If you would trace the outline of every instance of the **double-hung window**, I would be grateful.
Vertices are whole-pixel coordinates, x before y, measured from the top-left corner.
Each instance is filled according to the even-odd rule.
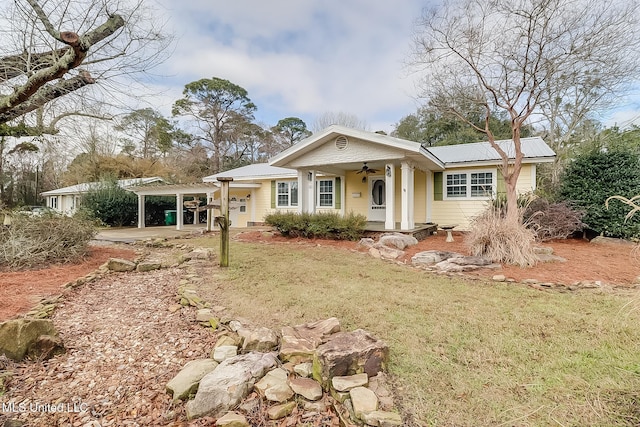
[[[334,179],[328,179],[326,180],[318,180],[318,186],[317,207],[334,207]]]
[[[445,173],[444,194],[447,199],[460,199],[491,198],[496,192],[496,175],[494,171],[481,170],[479,171],[474,171],[450,173]]]
[[[294,207],[298,206],[298,181],[277,181],[277,195],[276,199],[278,208],[283,208]]]

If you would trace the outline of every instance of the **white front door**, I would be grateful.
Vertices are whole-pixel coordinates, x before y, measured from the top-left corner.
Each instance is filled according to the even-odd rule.
[[[385,178],[382,176],[369,176],[369,212],[368,221],[385,221],[386,217],[386,201]]]

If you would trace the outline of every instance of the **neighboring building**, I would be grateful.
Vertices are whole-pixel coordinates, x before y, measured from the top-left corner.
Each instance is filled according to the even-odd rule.
[[[76,211],[80,204],[82,195],[99,186],[101,182],[91,182],[87,183],[83,183],[44,192],[40,194],[46,198],[46,206],[58,212],[68,215],[73,215]],[[120,187],[128,189],[133,186],[149,184],[164,181],[159,177],[151,177],[147,178],[138,178],[117,180],[117,182]]]
[[[374,133],[334,125],[307,138],[272,158],[269,164],[253,164],[203,178],[204,183],[179,186],[140,187],[132,190],[140,196],[139,205],[144,209],[144,195],[177,195],[177,205],[182,206],[184,198],[206,193],[209,200],[214,200],[219,189],[218,177],[231,177],[230,197],[236,209],[229,211],[233,227],[243,227],[262,223],[267,214],[277,211],[311,212],[332,211],[344,214],[350,212],[362,214],[380,229],[410,231],[424,224],[456,225],[461,229],[467,228],[471,219],[482,211],[495,196],[504,191],[504,181],[498,169],[501,162],[500,156],[487,142],[425,148],[419,143]],[[523,164],[517,186],[518,193],[532,192],[536,187],[536,165],[553,161],[556,153],[540,138],[522,138]],[[513,141],[508,140],[497,142],[508,153],[513,154]]]

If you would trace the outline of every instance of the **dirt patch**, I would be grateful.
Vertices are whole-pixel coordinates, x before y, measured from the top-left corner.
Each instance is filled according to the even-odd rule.
[[[61,290],[61,286],[70,281],[83,276],[95,270],[110,258],[122,258],[131,260],[135,259],[135,252],[130,248],[116,247],[92,246],[87,256],[80,262],[73,264],[52,265],[42,269],[0,273],[0,290],[2,294],[0,301],[0,321],[17,316],[29,310],[43,297],[59,294]]]
[[[497,274],[502,274],[519,282],[525,279],[535,279],[541,282],[552,282],[570,285],[578,281],[601,281],[606,284],[625,285],[633,284],[640,275],[640,258],[632,245],[600,244],[596,245],[581,239],[547,241],[542,245],[553,248],[554,254],[567,260],[566,262],[545,262],[529,268],[506,266],[499,270],[480,270],[466,274],[490,278]],[[367,249],[358,246],[357,242],[325,240],[319,239],[286,238],[276,233],[255,231],[240,233],[236,238],[242,241],[256,241],[268,243],[277,243],[330,246],[348,249],[357,249],[365,251]],[[412,256],[419,252],[429,250],[443,250],[469,254],[469,249],[465,246],[463,233],[453,232],[454,242],[446,243],[444,233],[432,236],[407,249],[400,261],[410,265]]]

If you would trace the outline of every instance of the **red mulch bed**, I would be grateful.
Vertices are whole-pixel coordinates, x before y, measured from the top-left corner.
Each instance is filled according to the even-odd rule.
[[[90,273],[96,269],[110,258],[122,258],[130,260],[135,259],[135,252],[131,249],[95,246],[90,248],[88,255],[80,262],[73,264],[52,265],[42,269],[13,272],[0,272],[0,321],[17,316],[29,310],[43,297],[60,294],[62,285]]]

